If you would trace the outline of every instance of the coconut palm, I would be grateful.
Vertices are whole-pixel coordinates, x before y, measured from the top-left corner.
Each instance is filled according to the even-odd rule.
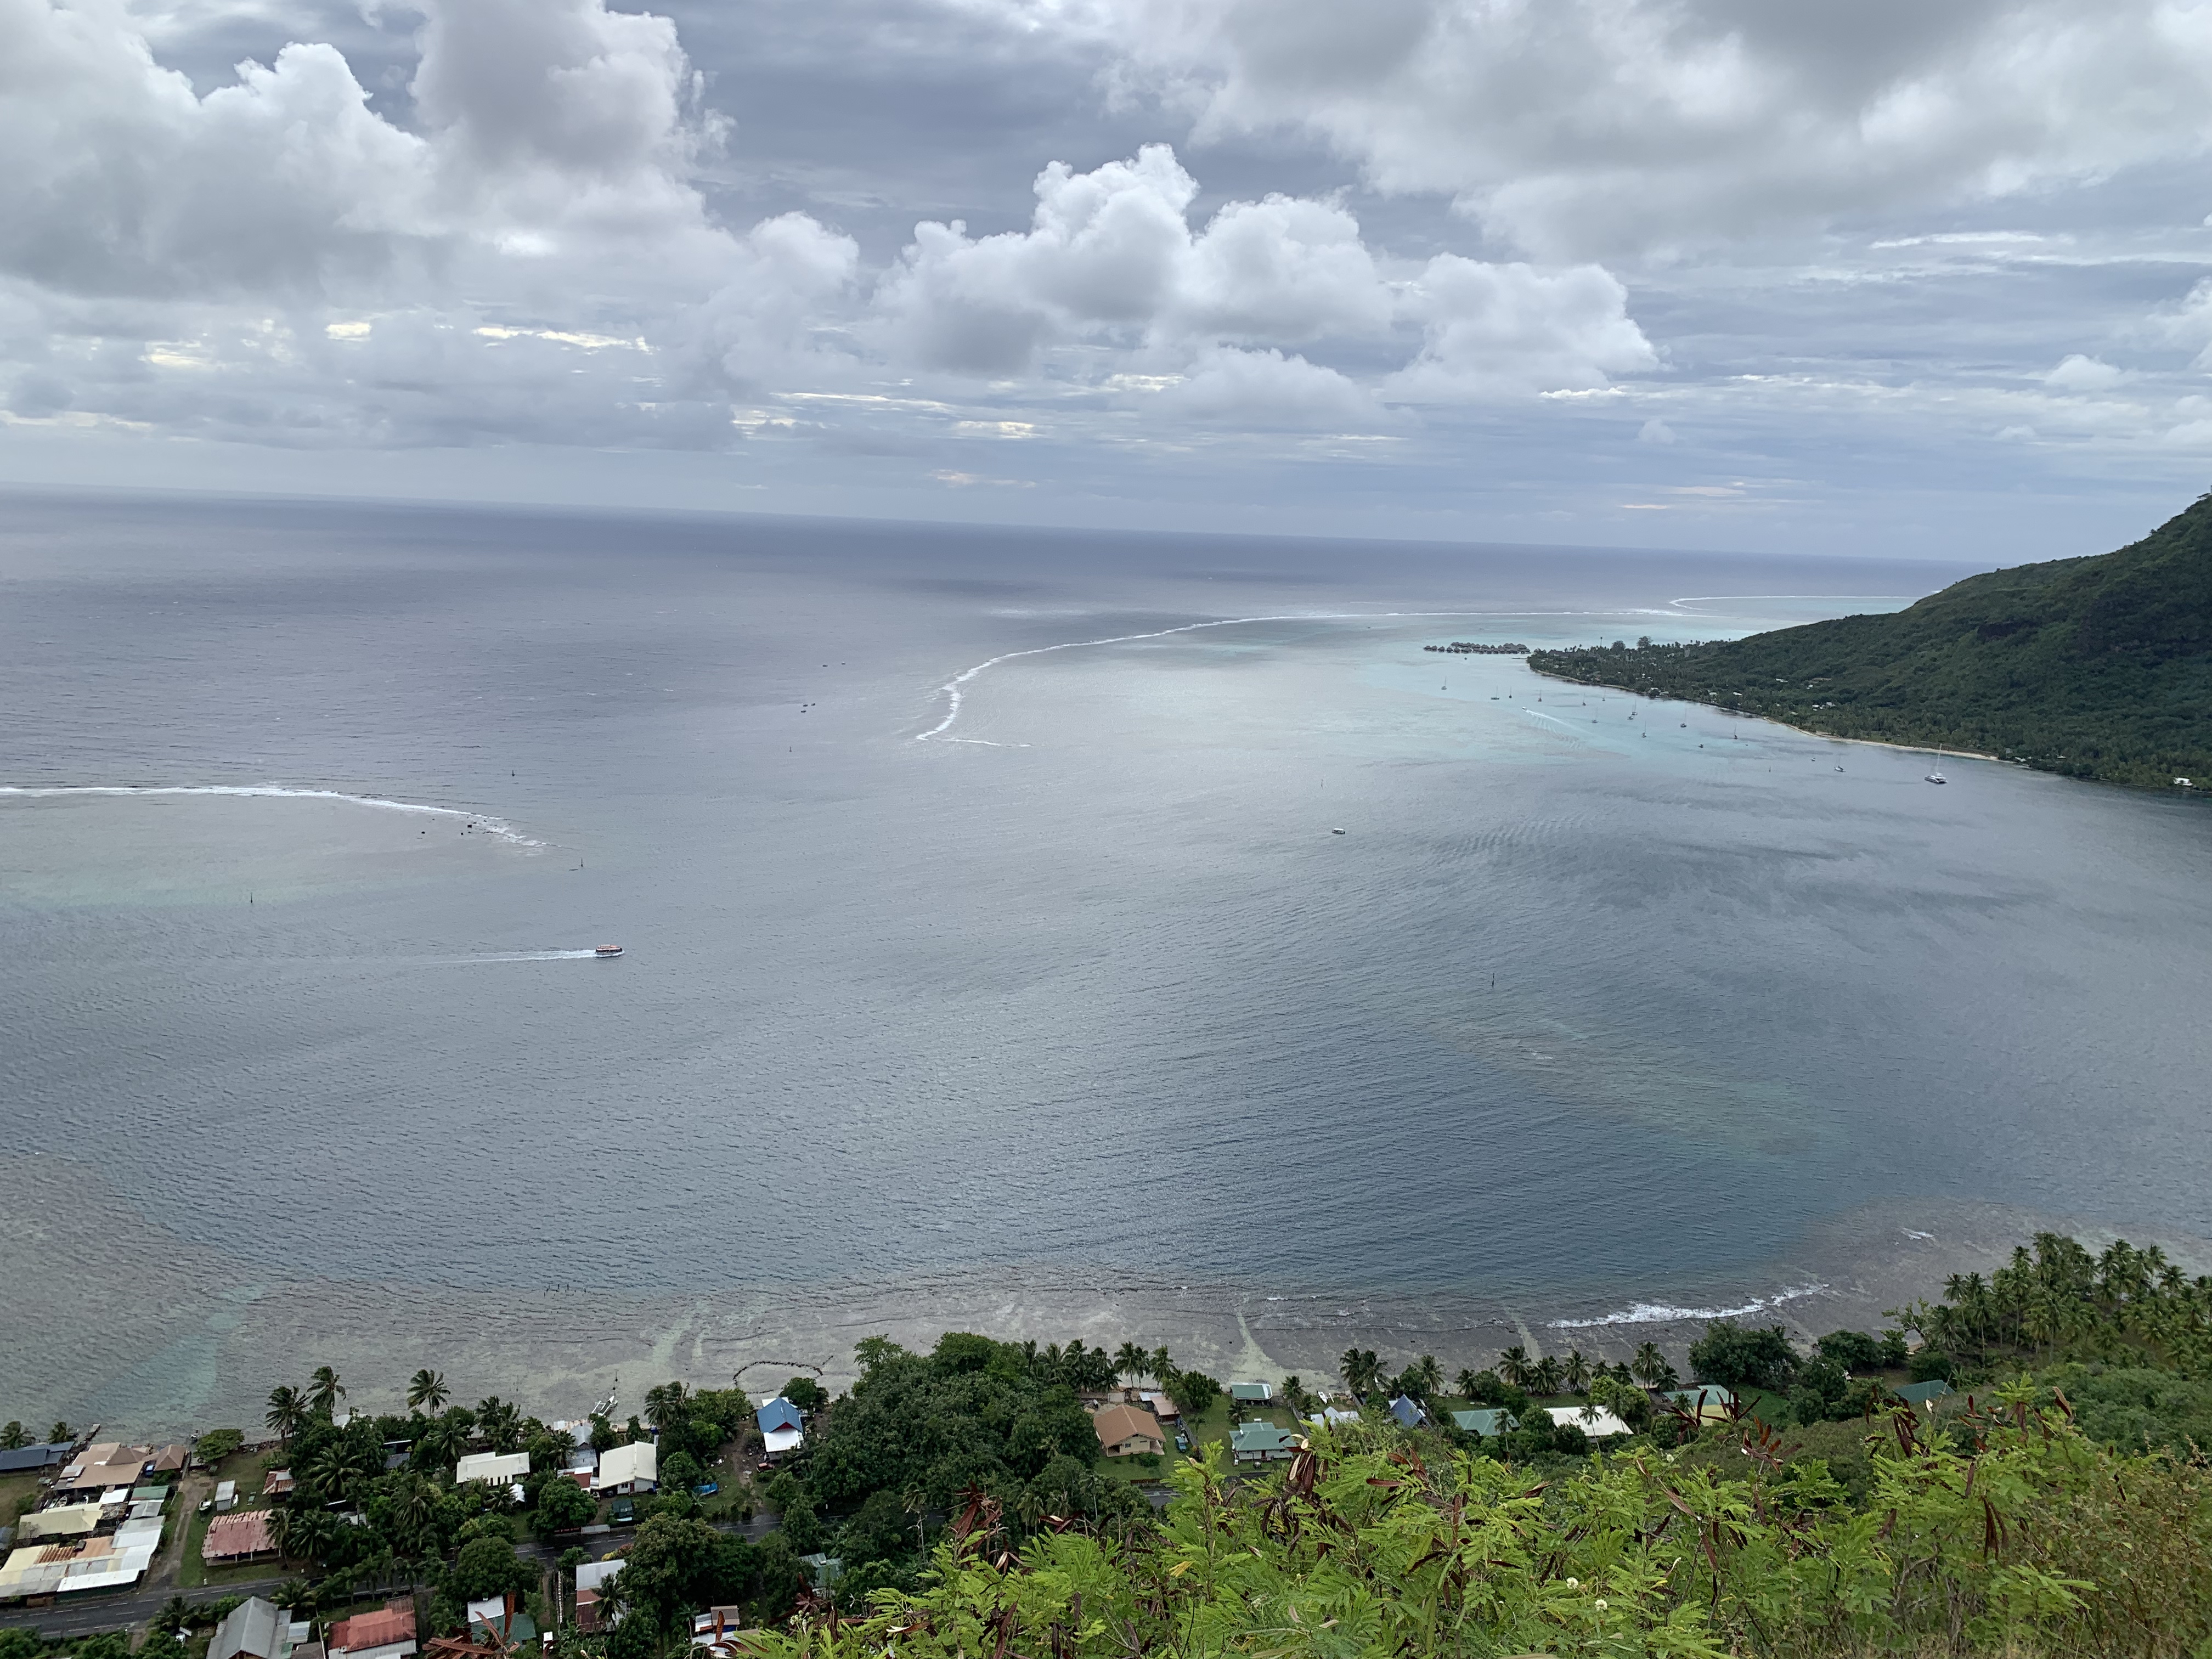
[[[1563,1362],[1556,1356],[1545,1356],[1535,1362],[1531,1369],[1528,1386],[1532,1392],[1546,1395],[1559,1393],[1562,1381]]]
[[[492,1395],[478,1403],[475,1412],[475,1431],[495,1451],[504,1453],[514,1451],[520,1440],[520,1413],[517,1407]],[[653,1391],[648,1391],[648,1410],[652,1409],[650,1395]],[[632,1437],[642,1438],[641,1433]]]
[[[1365,1399],[1376,1390],[1382,1378],[1382,1367],[1377,1355],[1372,1351],[1361,1349],[1355,1346],[1346,1351],[1340,1359],[1340,1370],[1347,1388],[1356,1399]]]
[[[443,1468],[453,1464],[466,1449],[471,1431],[465,1411],[449,1411],[431,1420],[416,1442],[415,1451],[418,1466]]]
[[[1441,1392],[1443,1382],[1443,1374],[1438,1361],[1433,1354],[1423,1354],[1408,1370],[1408,1375],[1416,1385],[1414,1392],[1423,1400]]]
[[[0,1431],[0,1449],[18,1449],[28,1444],[28,1437],[20,1420],[10,1420]]]
[[[645,1398],[646,1418],[657,1431],[664,1432],[688,1419],[691,1404],[684,1384],[679,1381],[672,1381],[647,1389]]]
[[[1630,1364],[1631,1375],[1639,1382],[1647,1387],[1656,1387],[1662,1378],[1673,1369],[1654,1341],[1647,1340],[1638,1346]]]
[[[326,1419],[334,1419],[337,1401],[346,1396],[346,1391],[333,1367],[326,1364],[319,1367],[313,1373],[306,1398],[308,1407]]]
[[[426,1368],[419,1370],[410,1381],[405,1401],[410,1409],[434,1415],[443,1408],[451,1395],[442,1374]]]
[[[299,1390],[288,1385],[281,1385],[270,1391],[264,1422],[279,1434],[280,1440],[286,1443],[304,1426],[310,1415],[309,1401]]]
[[[1514,1388],[1525,1389],[1529,1385],[1533,1363],[1524,1346],[1517,1343],[1504,1351],[1495,1369],[1503,1381]]]
[[[1163,1346],[1153,1350],[1147,1363],[1147,1373],[1164,1386],[1175,1370],[1170,1351]]]
[[[1462,1367],[1456,1374],[1453,1381],[1454,1390],[1459,1397],[1472,1401],[1476,1398],[1480,1391],[1480,1375],[1470,1368]]]
[[[1570,1352],[1562,1368],[1563,1379],[1569,1391],[1578,1393],[1584,1391],[1590,1376],[1589,1364],[1577,1348]]]
[[[1115,1352],[1113,1359],[1117,1374],[1127,1376],[1133,1382],[1141,1380],[1149,1374],[1150,1354],[1130,1340],[1125,1340]]]

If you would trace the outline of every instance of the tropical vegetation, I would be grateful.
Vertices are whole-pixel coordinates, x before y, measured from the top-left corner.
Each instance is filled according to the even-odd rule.
[[[1962,580],[1895,614],[1849,617],[1729,641],[1627,645],[1531,653],[1530,667],[1554,678],[1724,708],[1833,736],[1961,749],[2075,776],[2171,787],[2175,777],[2212,777],[2212,495],[2206,495],[2143,540],[2113,553],[2001,569]]]

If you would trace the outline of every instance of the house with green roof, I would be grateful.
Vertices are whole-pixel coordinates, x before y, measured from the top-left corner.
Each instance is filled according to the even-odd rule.
[[[1668,1391],[1660,1397],[1662,1401],[1686,1413],[1699,1423],[1726,1418],[1735,1403],[1735,1397],[1729,1389],[1716,1384],[1700,1384],[1695,1386]]]
[[[1518,1419],[1502,1408],[1477,1408],[1453,1412],[1450,1415],[1455,1426],[1463,1431],[1486,1438],[1497,1437],[1518,1427]]]
[[[1231,1400],[1244,1404],[1267,1404],[1273,1399],[1273,1385],[1264,1382],[1241,1382],[1231,1383],[1228,1392]]]
[[[1951,1385],[1941,1378],[1897,1387],[1893,1391],[1897,1397],[1917,1407],[1926,1408],[1931,1407],[1934,1401],[1952,1393]]]
[[[1237,1425],[1230,1435],[1230,1448],[1233,1462],[1285,1462],[1307,1445],[1306,1438],[1271,1422],[1257,1421]]]

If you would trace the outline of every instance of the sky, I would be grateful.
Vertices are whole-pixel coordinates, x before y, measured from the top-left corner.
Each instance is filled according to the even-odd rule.
[[[2212,484],[2212,0],[698,0],[627,12],[593,0],[0,0],[0,483],[671,507],[995,522],[1968,558],[1993,564],[2101,550],[2142,534]]]

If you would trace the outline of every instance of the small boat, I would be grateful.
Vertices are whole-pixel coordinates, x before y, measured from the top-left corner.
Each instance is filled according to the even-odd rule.
[[[617,957],[623,954],[623,946],[617,945],[603,945],[594,948],[593,954],[595,957],[605,958]]]
[[[1942,785],[1946,783],[1947,780],[1940,770],[1936,769],[1925,775],[1925,781],[1933,784]]]
[[[1331,833],[1337,836],[1342,836],[1347,833],[1345,829],[1340,827],[1332,829]]]

